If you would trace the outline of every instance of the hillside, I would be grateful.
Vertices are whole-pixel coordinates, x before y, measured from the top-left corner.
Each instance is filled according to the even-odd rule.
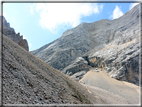
[[[53,67],[68,75],[77,81],[79,81],[90,69],[95,68],[100,68],[104,71],[108,73],[108,77],[109,76],[116,79],[133,83],[137,85],[139,85],[139,64],[140,42],[140,11],[139,13],[140,8],[138,4],[137,6],[136,6],[121,17],[117,19],[111,20],[105,19],[92,23],[83,23],[72,29],[70,29],[64,32],[61,37],[54,41],[38,49],[31,52],[33,54]]]
[[[140,92],[139,90],[139,86],[137,86],[131,83],[119,81],[115,79],[108,77],[102,70],[98,69],[96,70],[92,70],[87,72],[83,78],[79,81],[81,83],[86,87],[102,98],[105,98],[102,100],[104,100],[110,104],[139,104],[139,96]]]
[[[2,81],[3,93],[2,102],[6,107],[6,104],[97,104],[108,103],[103,101],[100,97],[97,97],[89,93],[88,90],[77,82],[72,79],[71,79],[66,75],[48,65],[48,64],[37,58],[33,55],[17,44],[8,38],[7,36],[3,35],[3,46],[2,57],[3,55],[2,64]]]

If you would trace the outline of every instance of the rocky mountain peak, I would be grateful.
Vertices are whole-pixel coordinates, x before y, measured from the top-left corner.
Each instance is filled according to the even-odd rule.
[[[19,106],[19,104],[22,106],[56,106],[62,104],[64,104],[60,106],[81,106],[75,104],[89,104],[87,106],[95,106],[95,104],[131,104],[136,105],[140,104],[140,92],[139,81],[139,68],[140,41],[140,30],[138,6],[137,6],[123,16],[117,19],[113,20],[102,20],[92,23],[84,23],[72,29],[66,31],[61,37],[54,41],[30,53],[23,48],[25,45],[23,38],[20,33],[16,34],[14,30],[10,26],[7,22],[3,16],[4,30],[3,28],[2,58],[0,54],[0,59],[2,59],[2,63],[0,66],[2,65],[2,73],[0,73],[2,80],[2,91],[0,99],[1,106]],[[135,15],[131,15],[132,13],[136,13]],[[21,41],[17,43],[20,39]]]
[[[138,69],[139,67],[138,63],[140,48],[139,49],[140,33],[140,16],[139,9],[140,11],[139,5],[135,6],[135,7],[119,18],[112,20],[105,19],[91,23],[83,23],[72,29],[70,29],[64,32],[62,36],[53,42],[42,47],[36,50],[31,52],[33,54],[47,63],[53,67],[70,76],[77,78],[74,80],[78,80],[78,77],[82,76],[81,71],[83,71],[82,73],[86,72],[91,68],[100,68],[107,72],[110,77],[126,81],[131,82],[138,85],[139,83]],[[76,62],[78,58],[79,57],[85,58],[84,59],[84,64]],[[133,73],[136,75],[131,75],[131,73]],[[136,65],[137,66],[132,66],[132,65]],[[89,63],[85,63],[86,61]]]
[[[19,34],[21,33],[18,33],[16,34],[14,29],[10,27],[10,23],[7,22],[4,16],[0,16],[0,21],[2,19],[3,23],[2,23],[0,22],[0,31],[3,29],[2,33],[8,37],[16,43],[20,45],[22,47],[28,51],[29,51],[29,48],[28,43],[26,39],[25,38],[24,40],[22,35]],[[2,24],[3,24],[3,28],[2,29]]]

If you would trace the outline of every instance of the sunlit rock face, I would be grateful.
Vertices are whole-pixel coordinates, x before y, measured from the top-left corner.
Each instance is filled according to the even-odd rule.
[[[139,9],[140,11],[139,4],[132,9],[121,17],[113,20],[104,19],[93,23],[83,23],[72,29],[70,29],[64,32],[61,37],[54,41],[38,49],[31,52],[33,54],[47,63],[53,67],[68,75],[72,77],[76,80],[78,80],[78,78],[82,78],[84,74],[93,68],[100,68],[106,72],[107,72],[110,77],[130,82],[138,85],[139,83],[139,64],[140,42],[140,16]],[[86,61],[78,61],[78,58],[82,58]],[[87,67],[81,67],[82,65]],[[80,64],[78,63],[81,62]]]
[[[6,21],[5,17],[1,16],[0,15],[0,19],[1,21],[2,18],[3,22],[2,24],[0,21],[0,31],[2,30],[2,33],[8,37],[16,43],[20,45],[22,47],[28,51],[29,51],[29,48],[28,43],[26,39],[25,38],[24,40],[22,35],[19,34],[21,33],[16,34],[14,29],[10,27],[10,24]],[[3,27],[2,26],[3,23]]]

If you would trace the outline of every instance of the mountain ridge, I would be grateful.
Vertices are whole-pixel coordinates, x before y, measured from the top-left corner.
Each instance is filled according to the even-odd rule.
[[[139,12],[139,6],[137,5],[123,16],[113,21],[104,19],[93,23],[83,23],[80,25],[63,33],[61,37],[54,41],[50,43],[45,45],[41,48],[34,51],[30,53],[24,48],[19,44],[18,44],[14,38],[19,38],[21,34],[17,37],[15,33],[12,35],[8,32],[15,32],[13,28],[11,28],[9,23],[5,22],[5,33],[0,36],[3,36],[2,49],[2,64],[2,94],[2,101],[2,106],[31,106],[55,106],[59,105],[68,106],[81,106],[75,104],[89,104],[87,106],[93,106],[96,104],[140,104],[139,94],[142,87],[138,86],[141,81],[139,79],[139,61],[141,49],[140,42],[140,26],[139,21],[140,17]],[[4,34],[10,34],[12,36],[6,35]],[[36,56],[40,57],[41,59],[37,58]],[[122,23],[127,22],[124,24]],[[49,66],[52,65],[53,67]],[[1,44],[1,38],[0,41]]]
[[[120,18],[112,20],[108,20],[106,19],[91,23],[83,23],[72,29],[70,29],[64,32],[61,37],[51,43],[44,46],[40,48],[35,51],[31,51],[31,53],[35,55],[53,67],[61,71],[62,72],[70,71],[69,75],[72,76],[74,75],[74,69],[69,65],[74,65],[71,63],[79,57],[85,58],[89,65],[85,65],[88,66],[92,67],[101,68],[100,67],[110,74],[112,74],[109,76],[117,79],[126,81],[131,82],[138,85],[139,83],[139,63],[140,41],[140,26],[139,21],[140,19],[139,4],[132,9],[122,16]],[[81,70],[87,72],[82,66],[81,69],[77,63],[75,69]],[[128,67],[133,65],[135,63],[136,67]],[[133,61],[128,62],[131,57]],[[129,75],[133,72],[135,76]],[[132,71],[131,73],[129,72]]]
[[[126,81],[131,82],[138,85],[139,83],[139,63],[140,41],[140,26],[139,21],[140,19],[139,4],[118,19],[110,20],[104,19],[96,22],[90,23],[83,23],[72,29],[70,29],[64,32],[61,37],[51,43],[44,46],[40,48],[35,51],[31,51],[31,53],[35,55],[53,67],[61,71],[62,72],[67,73],[67,71],[69,71],[68,75],[73,76],[74,74],[74,70],[83,71],[87,72],[85,68],[80,65],[78,65],[77,62],[73,63],[71,63],[79,57],[85,58],[89,65],[83,64],[90,67],[87,68],[95,67],[96,68],[100,68],[100,67],[110,74],[110,77]],[[75,64],[76,64],[76,65],[75,69],[71,69],[75,67],[69,65],[74,65]],[[134,59],[129,62],[130,58]],[[137,66],[130,67],[134,64]],[[131,75],[131,73],[134,73],[134,76]],[[80,77],[83,77],[78,75],[77,77],[82,78]]]

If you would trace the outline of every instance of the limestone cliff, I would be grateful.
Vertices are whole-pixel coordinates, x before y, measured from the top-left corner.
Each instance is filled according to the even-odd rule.
[[[32,53],[53,67],[70,76],[76,80],[78,80],[88,71],[90,70],[87,69],[96,68],[100,68],[108,73],[109,76],[117,79],[127,81],[138,85],[139,83],[139,64],[140,42],[140,17],[141,17],[139,12],[140,8],[138,4],[137,6],[136,6],[121,17],[117,19],[111,20],[106,19],[102,20],[92,23],[83,23],[72,29],[70,29],[64,32],[61,37],[54,41],[36,50],[31,52]],[[83,60],[79,62],[78,58]]]

